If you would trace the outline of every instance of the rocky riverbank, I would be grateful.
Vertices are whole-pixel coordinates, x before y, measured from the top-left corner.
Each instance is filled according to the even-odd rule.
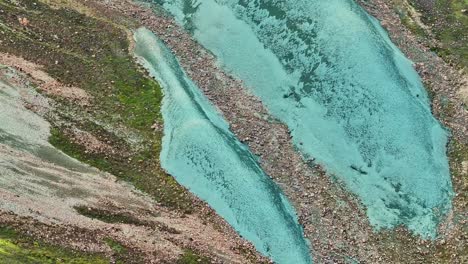
[[[156,7],[152,10],[144,6],[134,4],[130,1],[114,1],[108,5],[129,16],[136,18],[153,31],[173,50],[190,76],[203,90],[205,94],[219,109],[231,125],[231,130],[253,150],[260,158],[262,167],[282,188],[295,205],[307,236],[312,243],[312,251],[317,262],[331,262],[343,263],[351,259],[372,263],[390,262],[436,263],[450,259],[460,261],[465,257],[463,243],[463,222],[452,225],[454,217],[449,217],[447,221],[450,228],[441,228],[442,237],[434,242],[420,240],[403,229],[374,233],[368,223],[364,211],[359,202],[342,188],[341,184],[325,174],[311,159],[306,161],[294,150],[287,128],[272,118],[258,100],[246,92],[241,83],[222,71],[216,66],[215,59],[209,54],[169,17]],[[465,111],[457,92],[461,85],[454,86],[453,81],[459,82],[462,77],[446,77],[457,72],[444,65],[443,61],[432,55],[436,69],[446,69],[442,72],[434,70],[432,84],[437,83],[439,88],[433,94],[442,96],[452,95],[454,111],[446,125],[454,130],[454,138],[458,140],[466,139]],[[382,24],[400,25],[408,41],[414,37],[398,21],[388,20],[396,16],[388,12],[386,17],[380,17]],[[466,208],[463,198],[455,201],[453,215],[462,216]],[[454,180],[457,192],[463,193],[464,184],[462,175],[454,173]],[[453,157],[466,150],[464,143],[452,156],[452,167],[460,166],[463,161]],[[426,64],[416,64],[424,79],[429,80],[429,69],[422,70]],[[434,96],[434,111],[449,115],[447,110],[441,109],[440,104]],[[374,10],[384,11],[389,9],[381,2],[382,6],[373,6]]]

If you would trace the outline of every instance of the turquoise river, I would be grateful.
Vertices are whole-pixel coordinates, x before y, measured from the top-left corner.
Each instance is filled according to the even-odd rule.
[[[369,221],[376,230],[404,225],[414,233],[426,238],[435,238],[438,224],[451,207],[453,193],[446,153],[446,146],[448,133],[432,115],[427,94],[411,63],[392,43],[381,25],[352,0],[155,0],[160,5],[191,33],[196,40],[216,56],[221,67],[243,81],[246,85],[264,104],[273,115],[289,127],[295,145],[305,159],[314,160],[325,168],[330,175],[344,182],[349,191],[357,195],[366,208]],[[222,164],[227,164],[225,160],[217,160]]]
[[[308,242],[304,239],[302,229],[297,220],[294,210],[280,190],[262,170],[248,148],[238,141],[230,131],[226,122],[202,94],[197,86],[188,78],[171,52],[153,33],[145,29],[140,29],[135,32],[136,47],[135,52],[141,62],[160,83],[164,92],[162,111],[164,122],[163,148],[160,157],[163,168],[196,195],[207,202],[236,230],[245,238],[252,242],[260,252],[271,257],[276,263],[293,264],[312,263]]]

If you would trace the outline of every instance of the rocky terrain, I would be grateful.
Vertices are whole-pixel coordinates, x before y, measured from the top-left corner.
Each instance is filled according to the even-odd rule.
[[[448,148],[453,182],[456,195],[450,215],[440,227],[441,236],[434,241],[426,241],[412,235],[403,228],[393,231],[373,232],[361,203],[311,160],[305,160],[293,147],[287,127],[272,118],[261,102],[242,88],[243,84],[218,68],[212,55],[208,53],[158,7],[126,0],[92,1],[45,0],[41,1],[15,0],[0,0],[0,197],[0,263],[46,263],[50,258],[67,263],[72,259],[86,263],[253,263],[269,261],[262,257],[203,202],[197,199],[162,170],[158,161],[163,123],[159,111],[162,94],[158,84],[147,75],[132,57],[132,30],[144,25],[155,33],[172,49],[188,74],[229,122],[232,131],[260,158],[262,167],[279,185],[294,205],[310,243],[315,263],[348,263],[355,261],[366,263],[464,263],[468,261],[467,235],[468,199],[468,101],[466,71],[466,41],[446,37],[457,32],[445,33],[445,25],[455,22],[447,14],[454,12],[463,19],[457,19],[454,28],[466,27],[466,10],[455,5],[438,10],[447,16],[439,16],[422,1],[396,1],[375,0],[361,1],[362,6],[378,19],[401,50],[413,61],[431,96],[433,112],[452,134]],[[34,251],[38,259],[23,260]]]

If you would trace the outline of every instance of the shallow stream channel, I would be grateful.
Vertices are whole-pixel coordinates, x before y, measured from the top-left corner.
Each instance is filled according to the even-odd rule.
[[[311,263],[308,241],[304,239],[302,229],[298,222],[294,210],[280,190],[262,170],[249,150],[229,131],[228,124],[204,96],[199,89],[187,76],[170,50],[149,30],[142,28],[134,33],[136,42],[135,53],[153,77],[157,79],[164,91],[162,110],[165,125],[162,151],[160,157],[162,167],[192,192],[205,201],[241,235],[252,243],[263,254],[270,257],[277,263]]]

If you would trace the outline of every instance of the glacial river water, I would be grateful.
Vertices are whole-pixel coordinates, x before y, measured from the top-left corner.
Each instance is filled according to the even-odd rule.
[[[207,202],[242,236],[253,243],[257,250],[270,257],[277,263],[293,264],[311,263],[308,242],[303,237],[303,233],[293,209],[280,190],[262,170],[251,152],[229,130],[228,125],[181,68],[175,57],[153,33],[145,29],[140,29],[135,32],[136,47],[135,52],[143,64],[158,81],[164,90],[162,110],[164,121],[164,133],[162,151],[160,157],[162,167],[192,192]]]
[[[220,66],[242,80],[258,96],[273,115],[289,126],[296,147],[306,159],[314,160],[325,167],[329,174],[343,181],[349,190],[358,196],[367,209],[368,218],[376,230],[404,225],[415,233],[427,238],[435,238],[438,223],[450,208],[453,194],[445,148],[448,133],[431,114],[429,99],[421,82],[411,63],[392,43],[377,21],[366,13],[353,0],[170,0],[156,0],[207,49],[217,56]]]

